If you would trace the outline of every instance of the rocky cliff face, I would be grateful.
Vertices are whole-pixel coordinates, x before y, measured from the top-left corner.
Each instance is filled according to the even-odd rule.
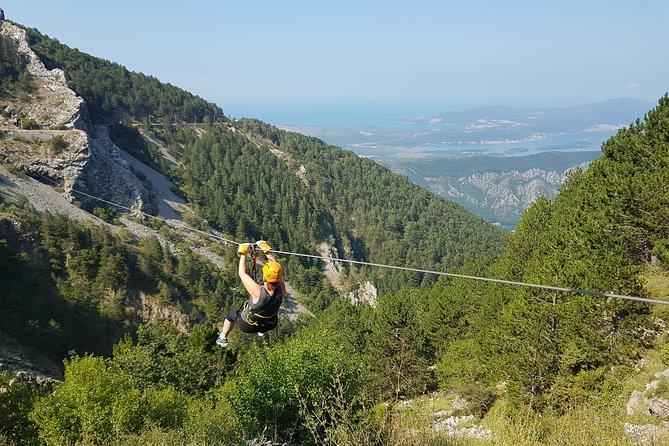
[[[0,100],[0,156],[7,162],[41,181],[62,186],[67,197],[91,207],[104,205],[100,202],[75,192],[79,191],[133,209],[142,210],[148,202],[148,192],[145,187],[132,173],[126,161],[121,158],[120,151],[110,139],[104,126],[90,126],[85,101],[68,87],[64,73],[61,69],[48,70],[29,47],[24,30],[5,21],[0,21],[0,33],[14,40],[17,50],[25,62],[24,72],[29,73],[28,81],[7,89]]]
[[[432,191],[440,195],[457,202],[467,208],[480,215],[484,214],[489,221],[496,221],[504,226],[513,227],[519,217],[538,197],[543,196],[553,199],[557,194],[560,187],[567,178],[569,171],[560,173],[554,170],[534,168],[526,170],[513,170],[505,172],[478,172],[471,175],[457,178],[450,177],[424,178]],[[576,167],[586,169],[589,163],[585,163]]]
[[[53,127],[76,128],[84,130],[82,116],[86,112],[83,99],[77,96],[67,85],[64,73],[61,69],[48,70],[28,45],[25,30],[4,21],[0,25],[0,31],[3,35],[11,37],[17,45],[18,52],[26,63],[25,70],[34,78],[33,91],[28,93],[29,97],[19,103],[11,104],[7,111],[23,115],[28,119],[33,119],[41,128],[48,129]]]

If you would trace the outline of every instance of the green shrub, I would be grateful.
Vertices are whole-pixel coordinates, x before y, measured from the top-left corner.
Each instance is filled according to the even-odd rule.
[[[28,415],[41,393],[39,388],[26,383],[17,383],[9,384],[10,378],[9,374],[4,371],[0,371],[0,435],[0,445],[5,444],[17,444],[30,445],[37,444],[37,427],[35,423],[28,419]],[[4,444],[2,435],[4,435],[5,440]]]
[[[90,356],[73,358],[65,363],[65,381],[57,386],[53,393],[39,400],[29,418],[39,426],[39,437],[47,445],[59,445],[80,442],[98,444],[113,435],[126,432],[136,432],[141,427],[145,409],[141,392],[133,387],[130,381],[126,376],[108,368],[103,358]]]
[[[112,221],[112,220],[116,214],[115,210],[111,208],[109,208],[95,207],[92,212],[94,215],[108,223]]]
[[[481,359],[483,355],[480,344],[474,339],[462,339],[450,343],[437,365],[436,372],[436,376],[441,389],[446,390],[456,390],[471,383],[477,382],[483,378],[486,372],[486,368]]]
[[[137,341],[133,344],[129,336],[115,345],[113,355],[113,364],[132,380],[139,389],[147,389],[153,387],[174,389],[182,394],[194,397],[201,397],[215,386],[215,381],[221,374],[221,366],[216,360],[216,356],[207,352],[207,345],[203,345],[200,341],[205,335],[200,333],[207,330],[210,325],[196,325],[193,329],[193,335],[189,337],[179,332],[167,323],[143,324],[137,330]],[[213,340],[214,334],[210,333],[208,337]]]
[[[663,364],[668,365],[669,365],[669,343],[667,343],[660,349],[659,358],[662,362]]]
[[[30,118],[23,118],[21,119],[20,120],[20,125],[21,129],[28,130],[35,129],[39,128],[39,127],[37,123],[34,119]]]
[[[248,372],[234,382],[226,386],[224,394],[231,404],[245,432],[257,435],[264,431],[273,432],[280,441],[289,441],[299,444],[312,436],[306,428],[306,415],[313,412],[326,401],[339,401],[349,407],[354,406],[354,402],[364,378],[361,363],[332,342],[324,333],[315,333],[310,336],[304,333],[271,350],[255,352],[256,357],[251,360]]]
[[[225,445],[236,444],[243,444],[241,430],[236,420],[233,409],[229,403],[222,395],[223,391],[219,390],[216,395],[214,401],[210,401],[204,399],[192,400],[188,407],[188,417],[181,431],[187,433],[194,441],[206,441],[206,444],[217,444],[220,442]]]
[[[653,248],[653,252],[657,257],[661,261],[665,267],[669,268],[669,239],[665,239],[655,242]]]
[[[557,376],[549,393],[547,394],[546,399],[550,407],[558,413],[561,414],[585,405],[593,398],[599,395],[605,380],[606,367],[601,367],[591,370],[582,370],[574,375],[569,374],[565,375],[561,374]]]
[[[168,387],[163,389],[147,389],[145,394],[147,405],[147,418],[156,425],[162,428],[180,428],[186,419],[189,398],[178,392],[173,387]]]
[[[118,236],[121,240],[122,242],[127,243],[132,243],[134,240],[134,235],[132,231],[128,228],[121,228],[118,232]]]

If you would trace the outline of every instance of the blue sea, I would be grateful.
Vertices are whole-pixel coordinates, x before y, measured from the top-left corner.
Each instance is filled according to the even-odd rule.
[[[404,102],[372,103],[366,102],[288,103],[279,103],[265,102],[261,103],[247,102],[245,103],[228,103],[221,107],[226,115],[236,119],[247,118],[255,118],[273,125],[302,126],[373,126],[382,125],[410,117],[442,113],[442,112],[466,109],[471,107],[463,104],[425,103],[419,103],[413,104]]]
[[[621,99],[570,107],[529,107],[483,106],[479,104],[390,102],[384,103],[371,103],[367,102],[291,103],[254,102],[230,104],[222,111],[232,118],[256,118],[278,127],[304,133],[370,158],[409,157],[431,155],[460,157],[490,154],[501,154],[519,156],[548,151],[598,151],[603,143],[616,133],[618,129],[633,122],[647,111],[649,104],[634,100]]]

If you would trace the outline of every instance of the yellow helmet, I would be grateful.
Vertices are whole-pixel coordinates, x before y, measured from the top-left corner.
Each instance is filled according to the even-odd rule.
[[[282,281],[282,268],[280,264],[273,261],[269,261],[262,267],[263,277],[266,282],[272,283],[276,283]]]

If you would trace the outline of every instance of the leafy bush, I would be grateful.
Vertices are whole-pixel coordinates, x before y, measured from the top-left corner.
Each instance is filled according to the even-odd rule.
[[[15,382],[10,385],[10,375],[4,371],[0,371],[0,433],[3,434],[8,442],[14,441],[17,444],[30,445],[37,444],[37,427],[35,423],[28,419],[28,415],[32,408],[35,402],[42,393],[38,387],[25,383]],[[0,434],[0,444],[4,444]]]
[[[115,434],[126,432],[136,432],[141,427],[145,409],[141,392],[133,387],[129,378],[109,368],[103,358],[90,356],[82,357],[74,357],[65,363],[65,381],[57,387],[53,393],[39,400],[29,417],[39,426],[39,437],[46,445],[57,445],[80,442],[97,444]]]
[[[162,389],[147,389],[145,395],[147,403],[147,419],[157,426],[164,428],[180,428],[183,424],[187,417],[187,411],[189,399],[184,395],[175,390],[172,386]]]
[[[20,125],[21,129],[28,130],[40,128],[38,124],[34,119],[30,118],[22,118],[20,121]]]
[[[175,328],[166,323],[143,325],[138,328],[138,340],[134,345],[129,336],[115,346],[112,364],[130,378],[138,388],[143,389],[154,387],[161,389],[171,388],[185,395],[194,396],[202,396],[214,387],[217,379],[224,373],[223,364],[218,361],[219,357],[207,351],[207,339],[214,339],[213,331],[208,333],[209,325],[197,325],[190,337],[178,332]]]
[[[653,248],[653,252],[666,268],[669,268],[669,239],[662,239],[664,240],[659,240],[655,242],[655,244]]]
[[[558,375],[547,397],[548,402],[550,407],[558,413],[562,414],[568,411],[584,406],[593,396],[598,394],[603,385],[606,371],[606,367],[601,367],[591,370],[581,370],[575,375]]]
[[[668,365],[669,365],[669,343],[666,343],[661,349],[659,354],[659,358],[662,362],[663,364]]]
[[[94,215],[103,220],[107,222],[113,221],[112,220],[115,215],[115,211],[111,208],[109,208],[95,207],[92,212]]]
[[[247,371],[235,381],[227,384],[224,390],[224,395],[230,402],[244,430],[251,435],[260,434],[266,427],[269,432],[275,432],[279,441],[290,441],[295,444],[300,444],[308,440],[310,434],[305,426],[306,414],[314,410],[314,405],[327,401],[338,399],[351,407],[364,379],[363,368],[359,360],[347,354],[324,333],[313,333],[307,334],[303,333],[271,350],[256,351]]]
[[[345,388],[336,376],[333,380],[333,393],[321,400],[311,401],[300,398],[300,403],[305,420],[305,424],[316,444],[321,445],[356,446],[379,445],[387,434],[387,423],[389,419],[388,405],[376,405],[370,408],[366,408],[363,401],[358,397],[351,401],[345,395]]]
[[[134,240],[134,235],[132,231],[128,228],[123,227],[119,230],[117,234],[120,240],[125,243],[129,244],[133,242]]]

